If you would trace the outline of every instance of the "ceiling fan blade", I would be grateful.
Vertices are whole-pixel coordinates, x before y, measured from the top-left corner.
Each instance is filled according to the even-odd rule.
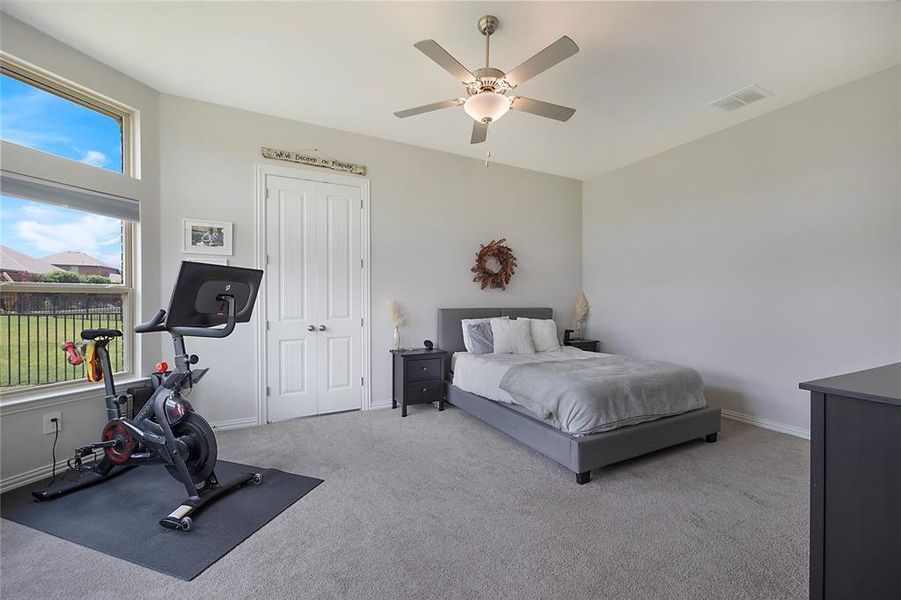
[[[451,99],[443,101],[417,107],[395,112],[394,115],[400,118],[404,118],[436,110],[458,106],[462,103],[459,99]]]
[[[483,123],[474,121],[473,126],[471,138],[471,144],[476,144],[485,142],[487,138],[488,126],[490,125],[487,123]]]
[[[577,53],[579,49],[575,42],[566,35],[559,39],[530,58],[507,74],[505,80],[512,86],[517,86]]]
[[[515,97],[511,104],[511,109],[553,119],[564,122],[571,118],[576,111],[572,108],[523,97]]]
[[[461,82],[466,84],[476,81],[475,76],[434,40],[423,40],[413,45],[415,47]]]

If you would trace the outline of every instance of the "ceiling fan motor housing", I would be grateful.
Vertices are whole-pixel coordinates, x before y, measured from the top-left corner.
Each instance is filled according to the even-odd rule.
[[[503,79],[506,74],[501,70],[491,67],[484,67],[474,71],[473,74],[476,78],[476,81],[467,86],[467,92],[472,95],[485,91],[491,91],[504,93],[510,88]]]

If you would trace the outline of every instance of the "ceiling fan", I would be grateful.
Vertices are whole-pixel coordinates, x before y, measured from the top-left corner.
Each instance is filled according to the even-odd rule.
[[[575,113],[575,109],[519,96],[508,95],[514,88],[577,53],[580,49],[568,36],[562,37],[508,73],[489,65],[490,37],[497,29],[499,22],[496,16],[487,15],[478,19],[478,30],[486,37],[485,67],[471,72],[433,40],[421,41],[413,45],[466,86],[467,97],[454,98],[393,113],[400,119],[436,110],[462,105],[465,112],[475,120],[471,137],[471,145],[486,141],[489,124],[500,118],[510,109],[529,113],[565,122]]]

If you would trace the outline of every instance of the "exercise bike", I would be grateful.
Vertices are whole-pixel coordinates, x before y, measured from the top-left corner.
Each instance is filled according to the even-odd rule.
[[[107,344],[123,334],[117,329],[87,329],[81,332],[84,353],[71,341],[62,346],[71,365],[85,364],[89,381],[104,380],[107,420],[99,441],[77,449],[68,466],[79,475],[31,494],[38,500],[49,500],[105,481],[129,469],[142,465],[163,464],[171,475],[184,485],[188,496],[174,511],[159,521],[164,528],[186,531],[192,528],[194,514],[213,500],[249,484],[262,484],[261,473],[244,473],[224,482],[216,477],[217,445],[213,429],[184,397],[207,373],[209,369],[191,369],[200,360],[186,351],[184,337],[224,338],[231,334],[237,322],[249,322],[263,271],[183,261],[167,312],[161,309],[151,320],[135,327],[135,333],[168,332],[172,337],[175,351],[173,371],[161,362],[151,380],[153,392],[146,404],[131,418],[122,415],[122,408],[131,398],[116,392]],[[96,457],[99,450],[103,458],[87,462],[86,457]]]

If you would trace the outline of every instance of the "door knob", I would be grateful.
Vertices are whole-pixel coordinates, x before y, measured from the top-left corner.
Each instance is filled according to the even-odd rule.
[[[326,330],[326,326],[323,324],[318,327],[319,331],[324,331]]]
[[[311,332],[315,330],[315,326],[311,324],[309,326],[308,324],[307,330]]]

